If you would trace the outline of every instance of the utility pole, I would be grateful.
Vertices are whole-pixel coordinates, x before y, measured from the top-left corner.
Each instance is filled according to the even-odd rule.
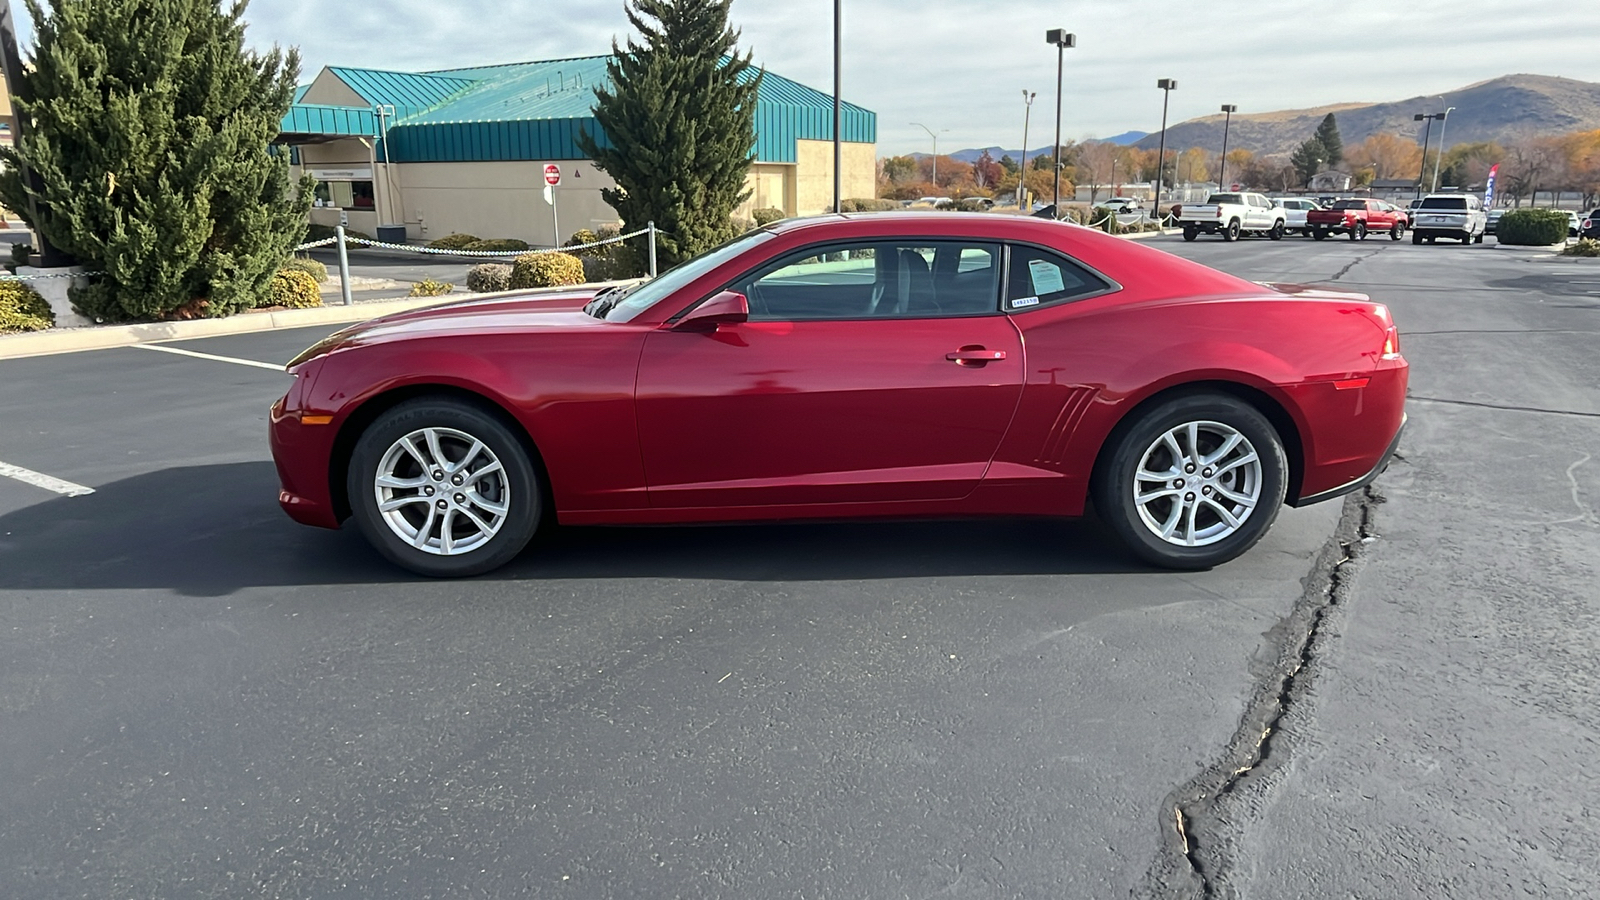
[[[1058,48],[1058,70],[1055,137],[1052,153],[1052,158],[1054,173],[1054,194],[1055,218],[1061,218],[1060,177],[1062,163],[1060,159],[1061,145],[1061,132],[1064,56],[1064,49],[1076,47],[1076,34],[1068,33],[1065,29],[1058,28],[1047,31],[1046,41]]]
[[[1165,132],[1167,124],[1168,104],[1171,90],[1176,89],[1178,82],[1174,79],[1164,78],[1158,80],[1158,88],[1164,91],[1162,120],[1157,163],[1157,176],[1155,188],[1152,199],[1152,210],[1156,215],[1156,222],[1165,223],[1160,214],[1160,195],[1162,183],[1165,158]],[[1161,230],[1164,234],[1164,223]]]
[[[1019,183],[1017,189],[1017,200],[1019,212],[1023,205],[1026,193],[1026,180],[1029,126],[1031,121],[1031,106],[1037,94],[1024,89],[1022,90],[1025,101],[1025,119],[1024,138],[1022,146],[1022,160],[1019,172]]]
[[[1220,109],[1226,114],[1224,137],[1222,145],[1222,154],[1219,169],[1218,182],[1219,190],[1226,191],[1228,187],[1225,178],[1229,130],[1231,123],[1231,113],[1237,110],[1237,106],[1232,104],[1223,104]]]

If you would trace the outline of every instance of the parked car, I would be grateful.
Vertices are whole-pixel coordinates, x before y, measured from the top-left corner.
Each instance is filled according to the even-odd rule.
[[[1440,236],[1467,242],[1482,243],[1487,226],[1487,217],[1476,194],[1430,194],[1423,199],[1413,223],[1412,244],[1432,243]]]
[[[1176,222],[1182,227],[1184,241],[1193,241],[1202,233],[1221,235],[1224,241],[1233,241],[1245,234],[1263,234],[1274,240],[1280,240],[1286,232],[1286,211],[1274,206],[1265,196],[1258,193],[1241,193],[1229,192],[1211,194],[1205,204],[1181,206]]]
[[[294,383],[270,411],[270,443],[281,482],[280,505],[298,522],[332,529],[349,519],[383,557],[424,576],[465,576],[494,570],[523,552],[542,524],[605,525],[964,515],[1079,516],[1092,497],[1097,516],[1142,559],[1184,570],[1218,565],[1242,554],[1266,533],[1282,505],[1302,506],[1360,490],[1386,466],[1402,431],[1408,371],[1389,310],[1364,295],[1251,282],[1097,231],[1029,218],[887,212],[869,217],[791,219],[761,228],[636,286],[488,298],[397,314],[347,328],[308,348],[288,365]]]
[[[1306,221],[1308,212],[1321,208],[1317,202],[1304,198],[1272,198],[1270,203],[1286,212],[1285,228],[1292,233],[1306,233]]]
[[[1579,238],[1600,239],[1600,208],[1586,212],[1580,222]]]
[[[1143,208],[1142,202],[1135,198],[1112,198],[1093,204],[1096,209],[1108,209],[1119,215],[1126,214],[1132,214],[1142,212]]]
[[[1581,229],[1581,217],[1579,212],[1568,210],[1566,213],[1569,218],[1569,226],[1568,237],[1578,237]]]
[[[1407,213],[1392,204],[1380,200],[1355,198],[1335,201],[1331,208],[1307,212],[1306,228],[1313,238],[1320,241],[1331,235],[1348,235],[1351,240],[1364,240],[1369,233],[1387,233],[1392,240],[1401,240],[1409,224]]]
[[[1496,227],[1499,220],[1505,213],[1505,209],[1496,208],[1486,212],[1486,223],[1485,234],[1492,235],[1496,233]]]

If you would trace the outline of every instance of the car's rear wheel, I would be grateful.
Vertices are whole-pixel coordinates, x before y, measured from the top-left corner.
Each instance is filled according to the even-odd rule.
[[[1185,226],[1183,229],[1183,239],[1187,242],[1191,242],[1196,240],[1198,236],[1198,229],[1194,226]]]
[[[1223,232],[1223,239],[1230,242],[1238,240],[1241,232],[1241,225],[1238,219],[1234,219],[1229,222]]]
[[[1191,394],[1174,398],[1149,409],[1123,430],[1094,480],[1096,510],[1126,544],[1145,561],[1169,568],[1200,569],[1218,565],[1242,555],[1268,531],[1282,505],[1286,490],[1288,464],[1280,435],[1262,414],[1238,398],[1217,394]]]
[[[1390,236],[1392,241],[1400,241],[1403,237],[1407,227],[1402,223],[1397,222],[1391,227]]]
[[[1311,234],[1314,240],[1319,241],[1325,240],[1328,236],[1328,232],[1323,229],[1312,229]]]
[[[1421,245],[1425,237],[1421,234],[1413,231],[1412,236],[1412,243],[1415,245]]]
[[[1474,243],[1481,244],[1484,242],[1485,233],[1480,233],[1474,238]]]
[[[538,527],[542,502],[542,487],[529,455],[511,429],[498,418],[470,404],[445,398],[424,398],[403,403],[381,415],[359,438],[350,461],[347,487],[354,519],[366,539],[387,559],[413,572],[434,577],[461,577],[486,573],[507,563],[524,549]]]
[[[1367,230],[1364,223],[1358,222],[1349,231],[1350,240],[1355,241],[1364,240],[1366,236]]]

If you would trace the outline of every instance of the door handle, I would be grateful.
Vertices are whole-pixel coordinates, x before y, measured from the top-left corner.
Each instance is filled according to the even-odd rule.
[[[983,365],[989,362],[1005,360],[1007,356],[1007,352],[1003,350],[990,350],[982,348],[969,348],[945,354],[947,360],[961,365]]]

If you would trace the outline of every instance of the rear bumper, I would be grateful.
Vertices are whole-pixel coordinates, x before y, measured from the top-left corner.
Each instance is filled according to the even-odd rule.
[[[1364,475],[1338,487],[1312,495],[1301,497],[1290,505],[1299,508],[1337,498],[1363,489],[1377,479],[1387,468],[1397,450],[1405,429],[1407,417],[1402,415],[1401,423],[1390,443],[1374,467]]]

